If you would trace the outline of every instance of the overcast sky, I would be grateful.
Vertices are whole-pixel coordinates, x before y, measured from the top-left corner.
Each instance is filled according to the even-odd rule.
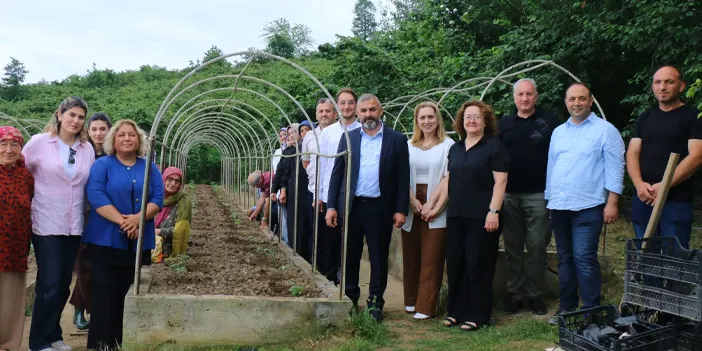
[[[143,64],[165,66],[170,69],[187,67],[189,61],[201,59],[205,51],[214,44],[227,53],[245,50],[250,47],[263,48],[261,29],[268,22],[284,16],[292,23],[306,24],[311,30],[315,46],[327,42],[335,42],[335,34],[351,35],[352,10],[355,0],[118,0],[0,0],[0,67],[4,67],[12,56],[24,63],[29,72],[25,83],[32,83],[44,79],[48,81],[60,80],[72,74],[85,74],[94,62],[98,68],[108,68],[119,71],[137,69]]]

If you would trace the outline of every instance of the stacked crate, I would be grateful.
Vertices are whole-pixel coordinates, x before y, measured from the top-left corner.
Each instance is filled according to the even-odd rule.
[[[646,239],[631,239],[626,242],[626,262],[623,301],[620,312],[612,305],[586,309],[567,314],[561,317],[559,328],[559,344],[563,350],[596,351],[602,350],[625,351],[666,351],[671,350],[702,351],[702,280],[702,252],[682,248],[676,237],[657,237]],[[603,345],[590,341],[578,333],[587,325],[594,324],[600,327],[612,326],[617,317],[635,315],[639,329],[636,334]]]

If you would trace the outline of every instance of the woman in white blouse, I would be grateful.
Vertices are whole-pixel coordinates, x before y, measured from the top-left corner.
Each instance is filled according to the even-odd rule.
[[[407,313],[414,313],[414,319],[428,319],[435,315],[443,274],[444,262],[446,217],[443,211],[433,211],[431,216],[422,218],[421,214],[424,206],[446,173],[448,149],[455,143],[446,133],[438,106],[432,102],[423,102],[416,107],[414,113],[414,135],[408,142],[410,158],[410,211],[402,230],[403,266],[403,277],[405,309]]]

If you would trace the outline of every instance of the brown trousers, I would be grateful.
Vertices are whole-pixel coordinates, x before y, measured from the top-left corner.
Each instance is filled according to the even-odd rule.
[[[91,303],[92,299],[91,294],[92,289],[91,286],[91,269],[90,262],[88,261],[85,247],[81,246],[78,252],[74,268],[74,272],[76,273],[76,282],[69,303],[74,306],[78,310],[83,310],[91,314]]]
[[[19,349],[21,345],[23,333],[25,318],[26,288],[26,273],[14,272],[0,272],[0,349]]]
[[[416,312],[431,316],[435,315],[443,274],[445,258],[445,228],[435,229],[429,229],[429,224],[422,220],[420,216],[414,215],[411,232],[402,231],[404,301],[406,306],[415,306]],[[417,184],[415,196],[420,202],[425,203],[427,198],[427,185]]]

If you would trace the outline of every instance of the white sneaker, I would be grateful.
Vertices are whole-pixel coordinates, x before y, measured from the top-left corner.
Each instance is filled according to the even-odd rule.
[[[55,351],[57,350],[52,347],[47,347],[49,348],[45,348],[40,350],[29,350],[32,351]]]
[[[413,317],[415,319],[420,320],[429,319],[430,317],[430,316],[420,313],[417,312]]]
[[[406,305],[405,310],[408,313],[412,313],[416,312],[415,307],[416,306],[407,306]]]
[[[61,340],[54,342],[51,344],[52,348],[58,351],[72,351],[72,348],[68,345],[66,344]]]

